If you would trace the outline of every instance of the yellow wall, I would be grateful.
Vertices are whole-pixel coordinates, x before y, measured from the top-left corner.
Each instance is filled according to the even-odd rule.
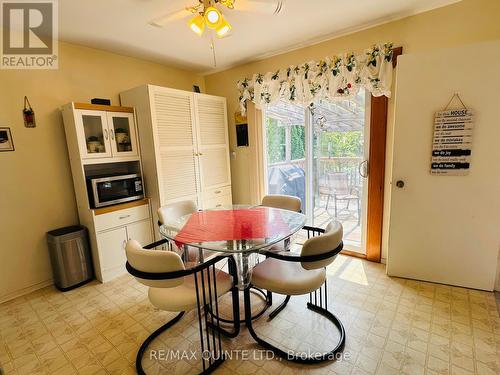
[[[203,78],[195,74],[150,62],[65,43],[59,43],[59,69],[52,71],[0,70],[0,126],[9,126],[12,131],[16,152],[0,152],[0,300],[31,288],[50,283],[51,272],[45,236],[47,230],[78,223],[78,219],[62,119],[59,106],[71,101],[89,102],[92,97],[110,98],[113,104],[119,104],[118,92],[146,83],[191,90],[193,84],[198,84],[203,89]],[[33,129],[24,128],[21,113],[24,95],[28,96],[36,114],[37,127]]]
[[[406,53],[451,47],[483,41],[500,39],[500,0],[464,0],[459,3],[375,27],[255,62],[210,75],[205,77],[205,84],[208,93],[227,97],[228,103],[230,144],[236,155],[232,158],[233,198],[236,203],[251,203],[252,187],[256,177],[249,173],[251,163],[255,162],[255,143],[246,148],[236,148],[233,113],[239,109],[236,81],[245,77],[251,77],[254,73],[272,71],[307,61],[350,51],[359,52],[373,44],[388,41],[393,41],[395,46],[403,46]],[[391,98],[389,106],[388,146],[387,165],[391,166],[392,160],[393,109],[394,104]],[[390,170],[388,170],[386,182],[386,208],[388,208]],[[478,64],[481,56],[470,56],[471,64]],[[385,255],[387,236],[387,231],[384,231],[383,257]],[[388,215],[384,216],[384,228],[387,224]]]

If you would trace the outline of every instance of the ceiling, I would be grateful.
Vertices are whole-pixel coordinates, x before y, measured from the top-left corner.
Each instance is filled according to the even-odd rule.
[[[186,24],[190,14],[186,12],[186,17],[174,20],[161,29],[147,23],[154,19],[197,3],[197,0],[59,0],[59,31],[61,40],[172,65],[203,73],[218,70],[289,50],[344,33],[450,4],[461,0],[286,0],[283,11],[277,16],[260,10],[264,8],[249,0],[236,0],[234,10],[221,8],[224,15],[233,26],[232,35],[222,39],[214,38],[217,66],[214,66],[209,33],[200,38],[189,29]],[[276,0],[256,0],[267,3],[276,3]],[[253,11],[244,11],[240,9],[252,7]]]

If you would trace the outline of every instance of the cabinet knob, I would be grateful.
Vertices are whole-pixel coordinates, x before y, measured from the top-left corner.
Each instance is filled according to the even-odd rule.
[[[405,184],[403,180],[399,180],[396,182],[396,186],[399,188],[403,188]]]

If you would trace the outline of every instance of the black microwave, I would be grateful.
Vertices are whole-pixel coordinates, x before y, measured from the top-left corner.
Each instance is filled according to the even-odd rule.
[[[101,176],[87,178],[87,187],[89,196],[89,200],[91,208],[96,208],[137,200],[145,198],[142,179],[140,174],[129,174],[127,175]]]

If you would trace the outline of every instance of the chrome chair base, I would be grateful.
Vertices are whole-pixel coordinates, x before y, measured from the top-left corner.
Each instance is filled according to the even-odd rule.
[[[258,312],[252,316],[252,320],[255,320],[262,316],[268,309],[272,305],[272,301],[269,300],[266,292],[259,288],[253,286],[250,287],[251,291],[255,291],[255,294],[260,294],[260,297],[265,303],[264,307]],[[230,324],[235,324],[234,318],[230,319],[219,317],[218,316],[218,320],[223,323]],[[245,324],[245,317],[237,322],[235,322],[241,324]],[[210,309],[206,309],[207,313],[213,316],[213,311]],[[237,312],[233,311],[233,316],[239,316],[234,314]],[[234,337],[236,336],[231,336],[224,334],[228,337]],[[225,332],[221,331],[223,334]],[[238,313],[239,315],[239,310]]]
[[[154,339],[177,323],[183,316],[186,313],[183,311],[178,314],[178,315],[168,322],[160,327],[156,330],[149,336],[146,339],[141,346],[136,356],[136,370],[139,375],[147,375],[142,365],[142,359],[147,348],[151,343]]]
[[[168,322],[160,327],[156,330],[149,336],[146,339],[141,346],[136,356],[136,370],[139,375],[147,375],[142,365],[142,359],[148,347],[154,339],[177,323],[183,316],[186,312],[181,312]],[[222,353],[219,358],[215,359],[208,367],[203,370],[200,374],[209,374],[216,370],[225,360],[225,359]]]
[[[246,325],[251,335],[258,344],[264,348],[271,351],[278,356],[292,362],[310,364],[318,363],[324,361],[337,359],[337,355],[342,351],[345,345],[345,339],[346,339],[344,326],[338,318],[324,307],[312,302],[307,302],[307,308],[315,312],[320,314],[332,322],[339,331],[340,337],[336,345],[331,351],[307,356],[285,351],[258,337],[252,325],[252,319],[249,318],[251,309],[250,291],[247,288],[244,293],[244,299],[246,318]],[[287,295],[285,301],[271,313],[270,320],[277,316],[286,306],[291,297]]]

